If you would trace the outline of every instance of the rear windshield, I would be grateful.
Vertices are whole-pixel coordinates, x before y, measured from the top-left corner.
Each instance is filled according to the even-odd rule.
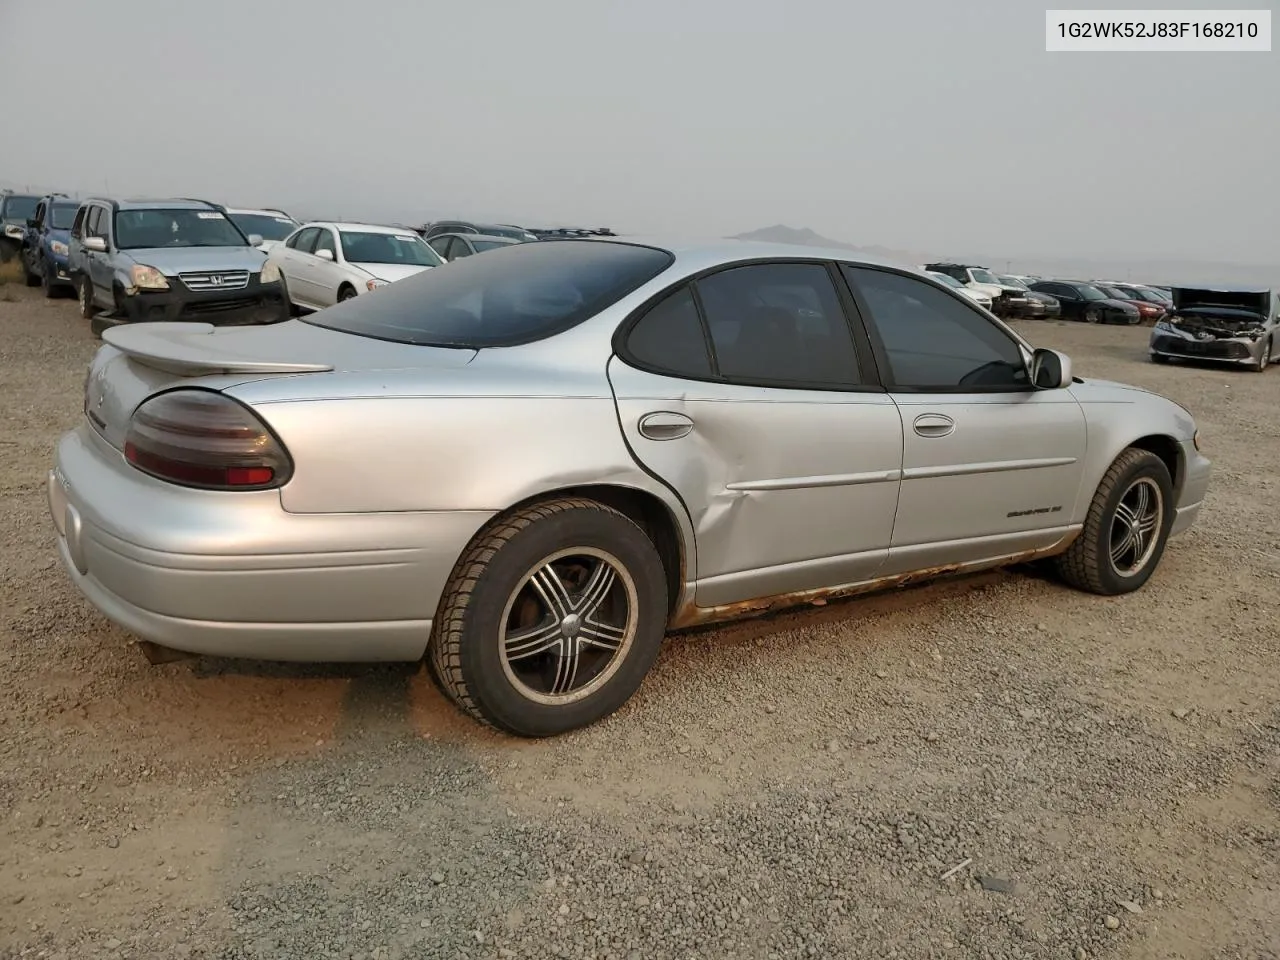
[[[18,195],[14,195],[5,199],[0,197],[0,204],[3,208],[3,217],[7,219],[24,221],[32,216],[39,202],[40,197]]]
[[[655,248],[609,241],[565,241],[556,243],[515,243],[481,256],[463,258],[378,289],[372,296],[355,297],[305,318],[305,322],[348,333],[407,344],[467,348],[514,345],[539,340],[564,331],[616,302],[663,271],[675,260],[669,252]]]

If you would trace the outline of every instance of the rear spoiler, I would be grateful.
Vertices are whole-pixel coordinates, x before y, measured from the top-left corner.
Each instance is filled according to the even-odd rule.
[[[251,373],[299,373],[328,372],[334,369],[332,364],[262,360],[236,356],[208,338],[221,328],[205,323],[180,322],[149,322],[136,325],[120,325],[105,329],[102,334],[103,341],[141,364],[169,373],[182,376]]]

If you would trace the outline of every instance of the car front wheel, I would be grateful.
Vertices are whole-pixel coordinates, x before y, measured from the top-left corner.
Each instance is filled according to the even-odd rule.
[[[1254,372],[1263,373],[1267,371],[1272,353],[1273,347],[1270,337],[1262,346],[1258,357],[1253,367],[1251,368]]]
[[[77,291],[80,314],[82,319],[91,320],[97,311],[93,301],[91,282],[87,276],[82,276],[77,283]]]
[[[644,531],[625,515],[590,499],[564,498],[535,504],[493,521],[474,540],[454,570],[437,613],[428,652],[428,667],[441,690],[467,713],[506,732],[525,737],[551,736],[592,723],[616,711],[636,692],[654,662],[665,631],[668,611],[666,577],[658,552]]]
[[[1117,457],[1098,486],[1079,536],[1067,551],[1056,559],[1057,572],[1068,584],[1082,590],[1103,595],[1119,595],[1137,590],[1146,583],[1160,561],[1175,515],[1172,480],[1168,468],[1158,456],[1146,450],[1128,448]]]

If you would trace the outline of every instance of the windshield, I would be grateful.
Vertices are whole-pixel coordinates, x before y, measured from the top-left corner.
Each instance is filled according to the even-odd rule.
[[[78,207],[78,203],[54,203],[50,209],[51,228],[56,229],[69,230],[73,224]]]
[[[25,221],[31,217],[39,202],[39,198],[24,196],[11,196],[4,201],[3,212],[4,219]]]
[[[495,249],[495,248],[508,246],[511,244],[493,240],[473,240],[472,244],[477,252]]]
[[[658,275],[674,261],[666,250],[609,241],[566,241],[557,243],[510,244],[488,256],[457,259],[442,269],[427,270],[378,290],[377,297],[355,297],[304,318],[303,322],[358,335],[413,345],[470,348],[514,345],[544,339],[586,320]]]
[[[1166,301],[1155,291],[1144,288],[1134,288],[1136,293],[1144,300],[1151,303],[1163,305]]]
[[[1022,281],[1014,277],[1008,276],[1000,276],[999,279],[1000,283],[1006,286],[1010,286],[1021,289],[1028,289],[1027,285]]]
[[[520,228],[509,227],[493,226],[491,227],[486,227],[480,231],[488,235],[508,238],[523,241],[533,240],[537,239],[527,231]]]
[[[980,283],[999,285],[998,281],[995,278],[989,271],[981,268],[973,268],[968,272],[973,280]]]
[[[954,278],[949,275],[935,272],[929,272],[929,276],[949,286],[959,288],[963,288],[964,285]]]
[[[344,258],[351,263],[397,264],[419,266],[437,266],[443,262],[434,249],[414,233],[390,234],[378,232],[363,232],[342,230],[340,234]]]
[[[115,216],[116,245],[122,250],[170,247],[196,247],[247,246],[247,240],[235,226],[219,211],[200,209],[135,209],[118,211]]]
[[[254,214],[232,213],[228,215],[231,220],[245,235],[258,234],[265,240],[271,241],[282,240],[300,225],[288,217],[271,214]]]
[[[1096,287],[1091,285],[1080,284],[1075,287],[1084,300],[1104,300],[1109,298]]]
[[[1130,295],[1125,291],[1117,287],[1109,285],[1099,285],[1095,284],[1094,286],[1107,297],[1122,300],[1131,299]]]

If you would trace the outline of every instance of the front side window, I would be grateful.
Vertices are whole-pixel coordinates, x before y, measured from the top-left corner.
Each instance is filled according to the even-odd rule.
[[[115,219],[116,246],[123,250],[135,249],[246,246],[248,240],[220,211],[200,209],[131,209],[117,211]]]
[[[304,318],[303,322],[358,335],[414,345],[468,348],[514,345],[545,339],[588,319],[657,276],[674,261],[670,252],[653,247],[610,241],[568,241],[557,243],[512,244],[485,257],[471,257],[453,262],[447,270],[426,270],[382,288],[377,297],[356,297]]]
[[[730,268],[699,279],[696,284],[721,375],[732,382],[760,385],[811,385],[817,387],[847,387],[864,383],[848,323],[827,267],[811,263],[762,263]]]
[[[710,378],[713,370],[700,317],[689,286],[685,285],[665,297],[647,311],[631,328],[627,335],[626,350],[629,358],[641,366],[661,373],[698,379]]]
[[[840,266],[850,284],[859,292],[869,311],[868,322],[878,336],[885,353],[894,387],[913,390],[968,392],[998,389],[1029,389],[1030,383],[1022,351],[1014,340],[974,308],[924,282],[908,276],[869,268],[844,265]]]
[[[318,232],[318,237],[314,247],[314,253],[317,255],[326,250],[332,254],[334,259],[337,260],[337,251],[333,237],[332,231],[326,228],[320,228]]]
[[[395,234],[344,230],[340,233],[343,255],[346,261],[354,263],[396,264],[410,266],[438,266],[442,261],[433,248],[415,234]]]
[[[1095,286],[1082,284],[1075,287],[1083,299],[1088,300],[1095,301],[1107,299],[1107,296]]]
[[[428,244],[442,257],[447,257],[447,252],[450,241],[450,238],[446,236],[432,238]]]
[[[103,226],[106,219],[104,208],[97,206],[93,206],[90,210],[88,217],[86,229],[86,236],[106,239],[105,232]]]

